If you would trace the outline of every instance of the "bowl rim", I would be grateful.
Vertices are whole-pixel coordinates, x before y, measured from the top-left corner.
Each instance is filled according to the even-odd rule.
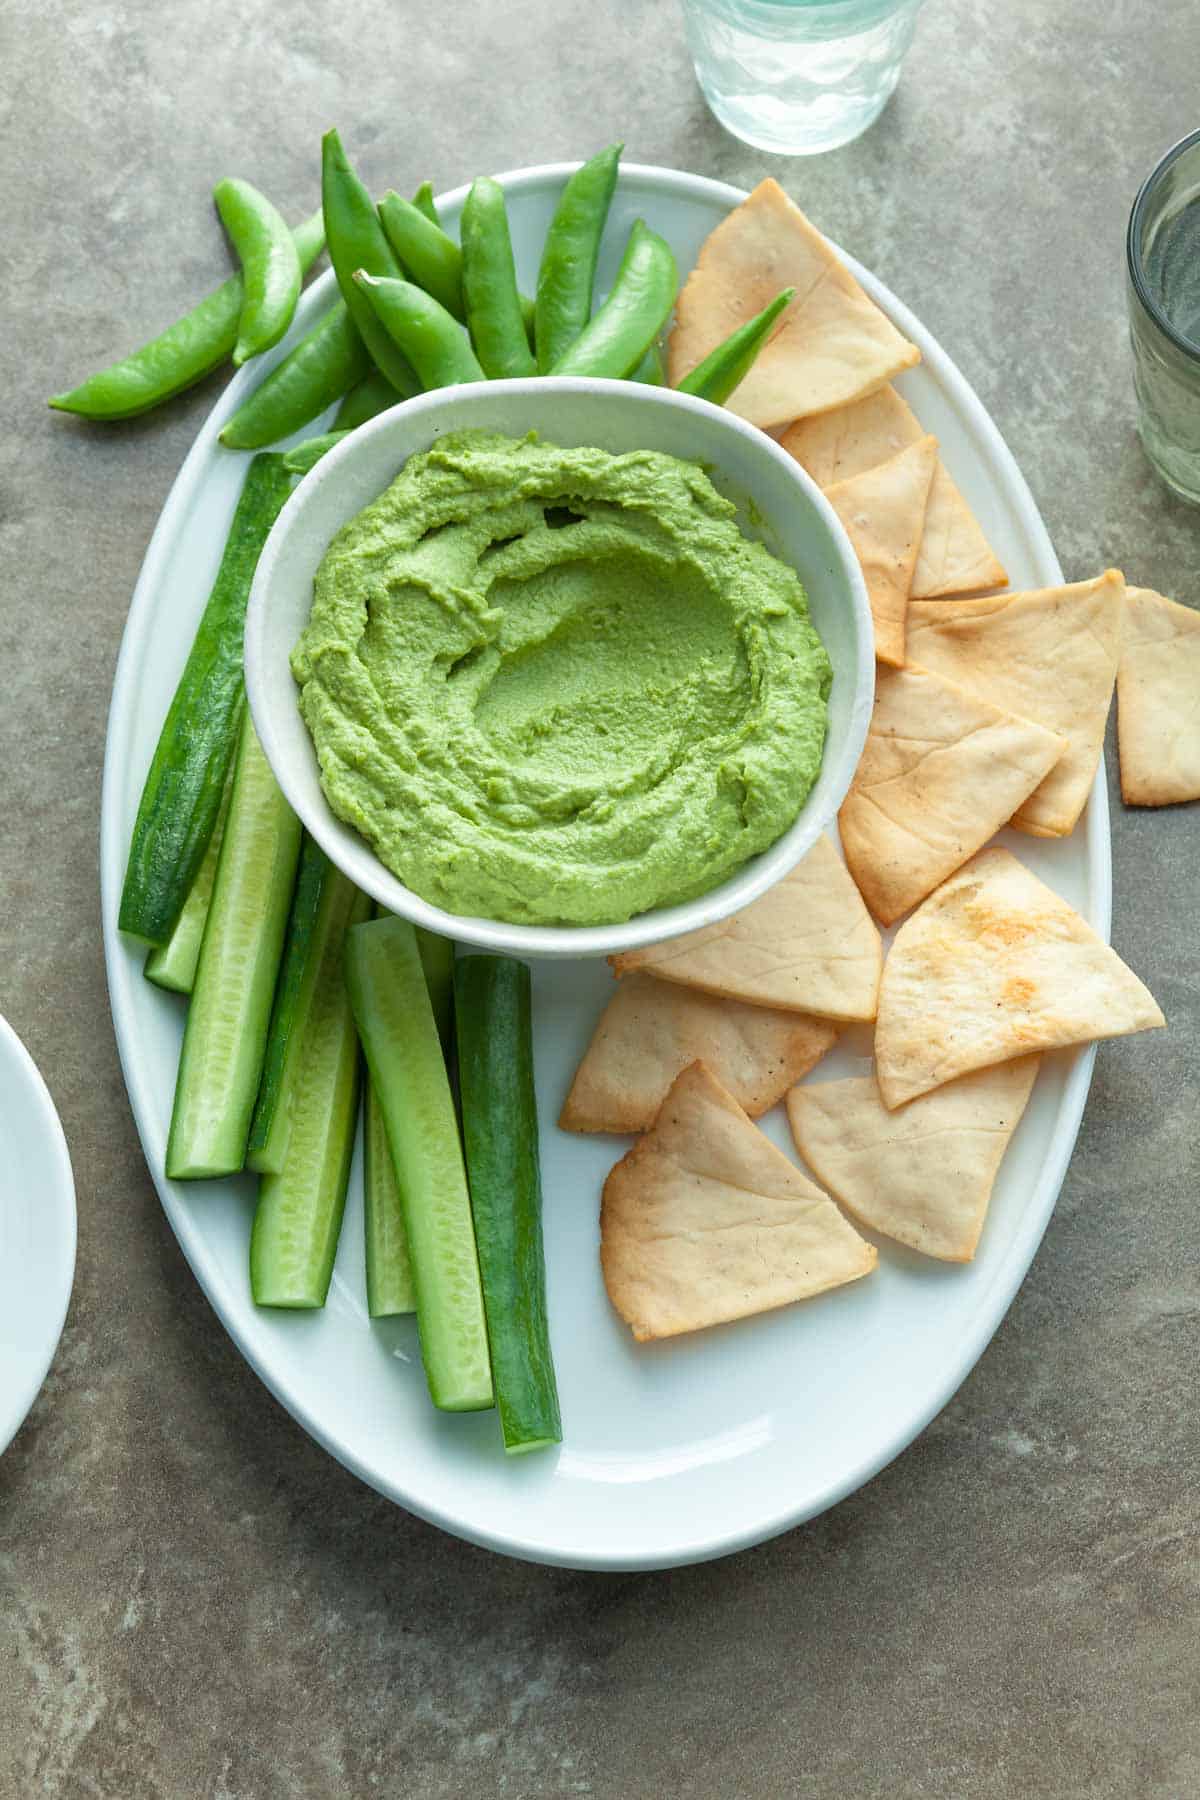
[[[469,383],[425,392],[378,415],[331,449],[297,485],[273,525],[257,565],[246,613],[244,655],[247,698],[260,743],[286,799],[316,842],[354,884],[389,911],[431,931],[477,949],[539,958],[612,955],[706,927],[750,905],[793,868],[837,815],[865,743],[874,697],[874,633],[864,576],[841,521],[818,485],[770,434],[723,408],[673,389],[596,377],[559,377],[554,382],[555,393],[608,394],[629,405],[696,413],[776,462],[787,477],[802,490],[829,532],[851,606],[855,659],[844,754],[844,780],[834,781],[818,811],[811,810],[812,794],[780,837],[722,882],[691,901],[649,910],[621,923],[597,925],[535,925],[452,913],[421,898],[390,872],[363,838],[361,867],[347,867],[343,831],[353,830],[335,816],[321,792],[319,809],[315,810],[278,730],[265,649],[265,623],[270,592],[292,535],[315,503],[377,439],[484,395],[493,399],[506,390],[534,400],[547,392],[547,380],[535,377]]]

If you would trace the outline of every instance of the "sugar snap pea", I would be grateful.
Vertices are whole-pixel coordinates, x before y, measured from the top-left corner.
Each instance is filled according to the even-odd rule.
[[[380,326],[400,348],[426,390],[484,379],[484,373],[461,328],[449,312],[421,287],[403,279],[379,279],[360,269],[354,278],[366,294]]]
[[[346,394],[333,421],[333,430],[352,430],[394,405],[397,400],[396,392],[378,371],[371,371]]]
[[[744,378],[766,342],[776,321],[794,297],[796,288],[788,287],[780,292],[759,314],[729,335],[678,383],[678,391],[701,397],[715,404],[723,404]]]
[[[99,372],[74,389],[49,399],[50,407],[97,420],[118,420],[142,414],[191,386],[218,367],[234,351],[243,301],[243,280],[240,274],[230,277],[167,330],[123,360]],[[319,212],[295,228],[294,236],[302,270],[307,271],[324,247],[323,217]]]
[[[600,243],[615,186],[622,146],[617,142],[581,166],[568,178],[546,235],[538,277],[535,310],[535,340],[539,373],[549,373],[581,334],[591,314],[592,296]]]
[[[498,183],[488,177],[475,180],[464,205],[461,222],[462,254],[462,285],[472,345],[485,374],[492,379],[531,377],[537,374],[537,365],[529,347],[521,309],[504,194]]]
[[[302,276],[294,240],[281,215],[267,197],[247,180],[228,178],[216,184],[213,199],[243,269],[243,298],[238,334],[232,355],[235,367],[276,344],[289,328],[300,292]]]
[[[336,130],[328,131],[322,141],[322,188],[324,219],[331,258],[343,298],[375,364],[402,397],[410,397],[420,388],[411,366],[381,324],[363,289],[355,284],[355,271],[362,270],[373,276],[400,279],[403,272],[384,233],[372,199],[351,165]]]
[[[467,315],[462,283],[462,252],[459,245],[441,228],[430,199],[431,212],[389,191],[379,205],[380,218],[393,249],[412,280],[428,292],[459,321],[465,323]],[[519,303],[527,339],[532,344],[534,327],[534,301],[527,296],[519,295]]]
[[[433,224],[440,227],[441,221],[436,205],[432,185],[429,181],[424,181],[413,195],[412,203]]]
[[[344,302],[339,300],[254,390],[220,432],[220,442],[232,449],[257,449],[275,442],[306,424],[368,375],[371,365],[367,350]],[[393,401],[397,395],[388,385]]]
[[[550,374],[621,377],[629,375],[637,366],[666,323],[674,304],[678,279],[674,256],[665,240],[638,219],[634,224],[610,295],[571,346],[555,361]]]
[[[458,320],[465,321],[465,307],[462,289],[462,254],[457,244],[418,207],[394,191],[387,191],[378,206],[380,223],[395,255],[408,277],[427,292]]]
[[[307,439],[283,454],[283,467],[290,474],[304,475],[310,471],[328,451],[350,434],[349,429],[336,429]]]
[[[649,347],[636,367],[628,379],[649,385],[665,385],[666,378],[661,349],[656,340]]]

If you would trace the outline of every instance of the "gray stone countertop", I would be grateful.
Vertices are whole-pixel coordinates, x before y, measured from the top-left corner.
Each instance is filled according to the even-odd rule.
[[[672,3],[563,0],[265,5],[265,0],[48,0],[0,9],[6,376],[1,444],[0,1007],[36,1056],[60,1108],[78,1177],[79,1260],[68,1325],[45,1390],[0,1467],[0,1793],[109,1800],[284,1800],[284,1796],[603,1796],[607,1800],[884,1796],[888,1798],[1200,1796],[1198,1101],[1200,1090],[1197,808],[1125,812],[1113,782],[1114,943],[1161,999],[1171,1031],[1102,1046],[1080,1141],[1043,1247],[1004,1325],[955,1400],[904,1456],[831,1513],[761,1549],[671,1575],[601,1577],[525,1566],[459,1543],[381,1500],[307,1439],[242,1361],[183,1262],[146,1173],[119,1071],[102,966],[97,874],[100,778],[108,697],[130,594],[156,517],[223,376],[125,428],[91,429],[45,411],[43,399],[140,341],[207,291],[227,260],[208,194],[218,176],[247,172],[296,217],[316,203],[320,131],[339,122],[371,185],[452,185],[481,171],[582,155],[620,135],[631,158],[750,183],[774,172],[818,222],[908,300],[979,390],[1027,476],[1070,579],[1115,562],[1137,581],[1198,604],[1197,515],[1169,497],[1148,470],[1134,436],[1124,318],[1122,236],[1133,191],[1160,152],[1195,124],[1200,25],[1192,0],[1013,0],[1007,7],[929,0],[899,92],[878,125],[849,149],[811,160],[773,160],[740,146],[710,120],[695,87]]]

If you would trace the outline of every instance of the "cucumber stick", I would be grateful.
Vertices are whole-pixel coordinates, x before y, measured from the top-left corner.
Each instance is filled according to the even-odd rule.
[[[415,930],[418,950],[444,1055],[449,1059],[453,1030],[454,1008],[454,964],[455,954],[453,941],[418,926]]]
[[[291,477],[278,454],[256,455],[249,467],[217,575],[162,730],[142,794],[135,823],[119,913],[119,929],[155,945],[166,945],[198,874],[215,825],[236,743],[244,693],[242,666],[245,611],[254,572],[269,531],[291,491]]]
[[[416,1311],[416,1293],[404,1224],[401,1199],[381,1108],[372,1084],[367,1080],[364,1109],[364,1216],[366,1283],[369,1315],[374,1318],[408,1314]]]
[[[385,1121],[371,1082],[367,1082],[364,1109],[364,1196],[366,1280],[369,1315],[374,1318],[412,1313],[417,1305],[399,1189],[387,1139]],[[453,984],[454,942],[417,926],[417,945],[444,1057],[449,1059],[453,1017]],[[391,917],[383,908],[375,909],[378,917]]]
[[[341,944],[357,890],[330,862],[315,841],[305,835],[287,930],[282,964],[276,990],[261,1080],[247,1147],[246,1167],[261,1173],[279,1173],[284,1165],[304,1059],[307,1055],[305,1029],[329,944]]]
[[[358,1040],[344,980],[343,957],[347,926],[369,917],[370,901],[339,876],[349,893],[345,907],[335,908],[339,922],[326,932],[315,960],[318,966],[292,1090],[292,1119],[281,1169],[263,1176],[251,1235],[250,1274],[253,1297],[258,1305],[291,1308],[319,1308],[325,1304],[340,1235],[358,1115],[359,1071]]]
[[[477,1257],[456,1113],[414,930],[410,922],[390,917],[355,926],[347,934],[345,959],[347,986],[375,1092],[383,1113],[398,1184],[415,1285],[422,1354],[431,1398],[439,1408],[452,1411],[479,1410],[493,1405],[490,1364]]]
[[[530,977],[527,965],[502,956],[470,955],[455,963],[456,1028],[464,1141],[496,1396],[506,1451],[520,1454],[561,1441],[560,1412],[547,1323],[536,1102],[533,1077]]]
[[[170,1178],[186,1179],[231,1173],[243,1167],[267,1040],[271,1009],[300,848],[301,826],[282,796],[259,744],[248,709],[243,717],[227,820],[185,1030],[167,1150],[166,1171]]]
[[[148,980],[160,987],[186,995],[192,992],[204,929],[206,923],[228,808],[231,779],[226,783],[215,825],[202,863],[169,939],[165,945],[152,947],[143,966]]]

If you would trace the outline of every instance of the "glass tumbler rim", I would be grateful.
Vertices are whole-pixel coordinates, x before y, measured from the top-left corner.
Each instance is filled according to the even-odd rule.
[[[1184,153],[1200,144],[1200,127],[1184,136],[1168,149],[1143,180],[1132,205],[1126,235],[1126,255],[1129,278],[1140,305],[1168,339],[1191,361],[1200,363],[1200,345],[1182,334],[1174,325],[1150,289],[1141,252],[1141,228],[1154,191],[1159,181]]]

